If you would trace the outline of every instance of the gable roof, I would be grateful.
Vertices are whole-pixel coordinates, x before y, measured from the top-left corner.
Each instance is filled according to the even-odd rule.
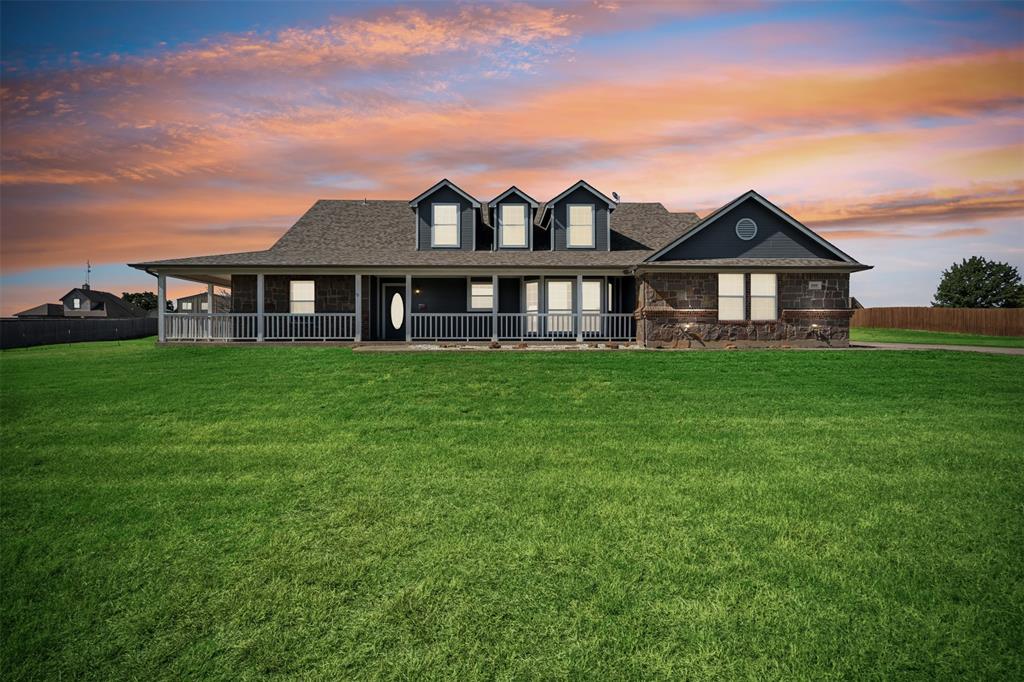
[[[131,264],[136,268],[146,270],[153,267],[245,267],[252,266],[285,267],[289,266],[386,268],[391,267],[486,267],[509,268],[584,267],[625,269],[634,265],[679,235],[680,231],[698,220],[694,213],[672,213],[659,203],[620,203],[611,231],[611,250],[499,250],[493,251],[417,250],[407,202],[383,200],[318,200],[269,250],[173,259]]]
[[[531,207],[535,209],[538,208],[538,202],[527,194],[513,185],[504,192],[490,201],[488,203],[488,207],[494,207],[507,196],[512,193],[516,193],[528,201]]]
[[[105,304],[105,308],[108,317],[147,317],[149,312],[128,303],[114,294],[93,289],[74,288],[59,299],[62,301],[76,292],[90,301],[101,302]]]
[[[443,186],[447,186],[471,203],[474,208],[481,208],[480,202],[446,178],[441,180],[409,202],[409,207],[416,207],[421,200],[438,190]]]
[[[784,221],[813,240],[843,261],[848,263],[857,264],[856,260],[821,237],[752,189],[714,211],[682,234],[676,239],[645,259],[645,263],[655,261],[677,246],[709,226],[744,201],[748,199],[753,199],[775,214]]]
[[[615,209],[618,203],[590,185],[581,179],[558,195],[554,198],[546,202],[548,206],[553,205],[570,193],[581,187],[585,188],[603,201],[607,203],[610,209]]]

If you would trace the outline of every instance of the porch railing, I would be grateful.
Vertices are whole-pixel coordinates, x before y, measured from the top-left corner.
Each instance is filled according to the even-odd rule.
[[[166,337],[167,341],[246,341],[257,340],[259,333],[259,317],[257,313],[216,313],[212,314],[178,313],[165,313]],[[326,313],[308,314],[266,313],[264,317],[264,339],[273,341],[334,340],[353,340],[355,336],[355,313]]]
[[[170,341],[229,340],[256,340],[258,333],[258,316],[254,313],[223,313],[203,314],[181,313],[164,313],[166,339]]]
[[[492,313],[411,313],[411,339],[416,340],[487,340],[491,339]]]
[[[309,340],[353,340],[355,336],[355,313],[322,313],[308,314],[266,313],[264,339],[273,341],[288,340],[292,341]]]
[[[411,338],[418,341],[429,340],[489,340],[495,337],[501,340],[562,340],[569,341],[577,339],[577,323],[582,327],[581,335],[584,339],[629,340],[635,337],[635,321],[631,313],[583,313],[578,322],[575,313],[499,313],[495,316],[491,313],[412,313],[411,318]],[[492,326],[497,323],[497,333],[492,335]]]

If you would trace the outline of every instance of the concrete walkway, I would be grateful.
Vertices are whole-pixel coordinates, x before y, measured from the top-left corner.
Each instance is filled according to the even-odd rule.
[[[868,342],[851,342],[850,347],[883,350],[939,350],[984,353],[1010,355],[1024,355],[1024,348],[1014,348],[956,345],[924,344],[896,343]]]

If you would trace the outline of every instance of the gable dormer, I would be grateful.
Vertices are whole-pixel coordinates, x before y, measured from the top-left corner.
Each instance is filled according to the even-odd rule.
[[[533,250],[533,223],[539,203],[517,187],[513,186],[488,203],[488,207],[491,216],[490,221],[494,229],[494,241],[495,249],[500,250],[514,249],[519,250]]]
[[[443,179],[411,201],[410,206],[415,212],[416,245],[418,250],[431,250],[436,249],[472,251],[476,248],[476,239],[477,214],[481,207],[481,203],[447,179]]]
[[[610,236],[611,214],[617,203],[584,181],[580,180],[547,203],[542,223],[550,232],[551,249],[556,250],[595,250],[606,251],[610,250]]]

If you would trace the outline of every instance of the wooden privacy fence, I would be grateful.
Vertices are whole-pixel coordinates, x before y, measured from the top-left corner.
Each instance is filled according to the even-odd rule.
[[[139,338],[156,334],[158,321],[156,317],[145,318],[93,318],[29,319],[5,318],[0,321],[0,348],[14,348],[50,344]]]
[[[1024,308],[1012,309],[1007,308],[993,309],[945,308],[927,307],[881,307],[860,309],[856,310],[851,320],[851,327],[894,328],[1004,336],[1024,336]]]

